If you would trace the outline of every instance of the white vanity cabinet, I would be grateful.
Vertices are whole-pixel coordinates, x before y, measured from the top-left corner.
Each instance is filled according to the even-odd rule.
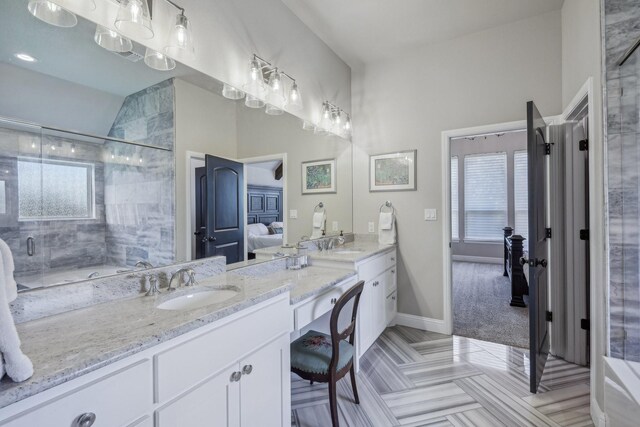
[[[32,427],[36,426],[59,427],[173,427],[196,426],[285,426],[290,424],[290,364],[289,351],[290,313],[289,294],[285,293],[260,303],[97,370],[4,408],[0,409],[0,427]],[[93,417],[93,423],[81,423]]]
[[[396,252],[395,248],[388,252],[362,261],[356,264],[359,280],[365,280],[365,285],[359,306],[357,353],[360,358],[393,320],[397,312],[396,261]]]

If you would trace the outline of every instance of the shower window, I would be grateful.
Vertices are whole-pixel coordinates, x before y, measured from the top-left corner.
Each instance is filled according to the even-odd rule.
[[[94,218],[94,182],[95,178],[94,166],[89,163],[53,160],[43,160],[31,158],[19,158],[18,163],[18,194],[19,220],[54,220],[87,219]]]

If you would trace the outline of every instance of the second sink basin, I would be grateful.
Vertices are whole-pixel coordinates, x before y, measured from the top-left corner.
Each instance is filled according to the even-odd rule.
[[[220,289],[195,291],[191,293],[170,299],[157,306],[158,309],[167,310],[191,310],[222,302],[232,298],[238,294],[240,290],[233,288],[222,288]]]

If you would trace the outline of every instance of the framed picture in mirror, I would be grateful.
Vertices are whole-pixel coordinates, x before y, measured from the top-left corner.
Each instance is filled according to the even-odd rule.
[[[302,194],[310,194],[333,193],[337,193],[336,180],[336,159],[326,159],[313,161],[302,162]]]
[[[416,190],[416,156],[417,150],[410,150],[406,151],[374,155],[370,155],[370,192],[391,191]]]

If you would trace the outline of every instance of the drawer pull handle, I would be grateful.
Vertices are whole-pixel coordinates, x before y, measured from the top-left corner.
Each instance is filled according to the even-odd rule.
[[[336,304],[337,300],[336,298],[332,298],[331,300],[331,304]]]
[[[73,427],[91,427],[94,423],[96,419],[96,415],[93,413],[89,412],[81,415],[76,418],[73,424]]]
[[[251,374],[251,373],[253,369],[252,365],[245,365],[242,370],[242,374],[247,375]]]
[[[231,374],[230,381],[232,382],[236,382],[240,381],[241,377],[242,377],[242,373],[237,371]]]

